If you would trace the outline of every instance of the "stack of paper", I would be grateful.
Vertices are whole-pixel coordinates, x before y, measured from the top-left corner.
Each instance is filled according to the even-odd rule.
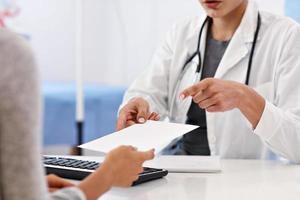
[[[220,172],[221,170],[220,158],[216,156],[160,156],[153,159],[155,160],[147,161],[145,164],[146,167],[148,167],[164,169],[168,170],[169,172],[188,173],[211,173]]]

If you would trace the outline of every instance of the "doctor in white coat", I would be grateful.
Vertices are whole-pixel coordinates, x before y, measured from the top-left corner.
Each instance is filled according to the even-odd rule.
[[[187,123],[188,114],[192,104],[205,111],[206,137],[209,149],[209,155],[219,155],[223,158],[266,159],[283,157],[300,164],[300,29],[297,23],[288,18],[260,11],[253,0],[199,0],[207,15],[202,18],[189,19],[174,26],[172,30],[167,34],[165,41],[155,54],[150,66],[141,76],[136,79],[126,93],[119,114],[117,128],[121,129],[136,123],[143,123],[147,120],[163,120],[167,118],[172,122]],[[207,55],[214,56],[214,54],[222,56],[213,76],[203,78],[204,69],[203,58],[207,60]],[[225,51],[221,54],[216,51],[206,51],[208,38],[217,42],[225,43]],[[181,154],[193,155],[179,146]]]

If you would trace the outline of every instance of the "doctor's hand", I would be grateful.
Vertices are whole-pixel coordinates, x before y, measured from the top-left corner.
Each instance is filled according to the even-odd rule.
[[[158,121],[160,118],[159,114],[154,112],[150,113],[149,109],[149,105],[147,101],[140,97],[136,98],[134,98],[129,101],[120,111],[117,123],[117,129],[118,131],[135,124],[140,123],[144,123],[148,120],[153,120]]]
[[[255,129],[262,115],[265,105],[265,100],[255,91],[251,88],[243,84],[237,82],[217,79],[211,78],[207,78],[186,89],[180,94],[180,98],[183,99],[190,96],[192,97],[194,102],[199,105],[200,108],[204,109],[209,112],[223,112],[231,110],[235,108],[239,109],[250,122]]]

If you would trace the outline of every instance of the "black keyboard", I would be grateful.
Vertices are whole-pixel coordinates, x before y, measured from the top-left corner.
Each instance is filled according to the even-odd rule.
[[[93,172],[99,167],[101,163],[93,161],[89,161],[70,158],[57,157],[49,156],[44,156],[43,158],[43,162],[46,169],[46,173],[49,174],[54,174],[63,178],[65,178],[77,180],[82,180]],[[161,169],[149,168],[144,167],[144,171],[143,172],[139,174],[139,179],[134,182],[132,186],[136,185],[153,180],[161,178],[167,175],[169,171]]]

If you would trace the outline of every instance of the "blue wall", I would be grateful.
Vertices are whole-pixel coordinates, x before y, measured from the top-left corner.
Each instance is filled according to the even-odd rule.
[[[285,11],[287,16],[291,17],[299,22],[300,22],[300,0],[286,0],[285,7]]]

